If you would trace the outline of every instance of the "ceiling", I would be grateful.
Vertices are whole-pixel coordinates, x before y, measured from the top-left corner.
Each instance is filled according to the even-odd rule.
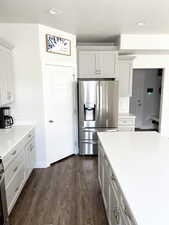
[[[169,0],[0,0],[0,22],[38,23],[50,26],[64,31],[73,33],[77,35],[78,41],[85,42],[110,42],[121,33],[148,34],[169,34]],[[63,14],[57,15],[50,15],[47,11],[51,8],[55,8],[61,10]],[[146,24],[143,26],[136,26],[140,21]]]

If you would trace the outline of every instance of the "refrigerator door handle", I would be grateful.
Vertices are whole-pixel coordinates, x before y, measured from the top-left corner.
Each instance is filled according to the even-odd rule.
[[[96,124],[99,120],[100,116],[100,94],[99,87],[99,83],[97,83],[96,88]]]

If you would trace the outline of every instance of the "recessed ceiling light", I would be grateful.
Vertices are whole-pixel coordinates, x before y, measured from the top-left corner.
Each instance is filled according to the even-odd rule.
[[[49,14],[54,15],[61,15],[63,13],[62,10],[57,9],[53,8],[52,8],[50,9],[49,10]]]
[[[141,21],[139,21],[138,23],[137,21],[137,26],[141,26],[140,27],[145,25],[145,23]]]

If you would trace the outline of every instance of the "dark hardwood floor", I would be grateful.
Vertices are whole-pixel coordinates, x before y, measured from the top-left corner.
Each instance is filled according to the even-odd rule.
[[[102,198],[98,182],[97,173],[97,158],[93,157],[85,157],[73,156],[64,160],[63,160],[46,169],[35,169],[23,190],[10,216],[11,225],[108,225],[106,217]]]

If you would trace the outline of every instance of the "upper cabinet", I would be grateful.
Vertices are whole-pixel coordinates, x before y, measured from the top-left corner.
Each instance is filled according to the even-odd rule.
[[[13,66],[13,62],[12,49],[2,45],[0,44],[0,82],[0,106],[1,106],[12,103],[13,102],[14,86],[14,79]]]
[[[132,85],[133,67],[133,61],[135,57],[131,56],[119,56],[118,66],[119,82],[119,96],[122,97],[128,97],[132,96]]]
[[[117,74],[118,60],[118,54],[116,50],[102,49],[96,49],[90,48],[92,49],[79,49],[78,52],[78,74],[80,78],[116,78],[118,73]]]

